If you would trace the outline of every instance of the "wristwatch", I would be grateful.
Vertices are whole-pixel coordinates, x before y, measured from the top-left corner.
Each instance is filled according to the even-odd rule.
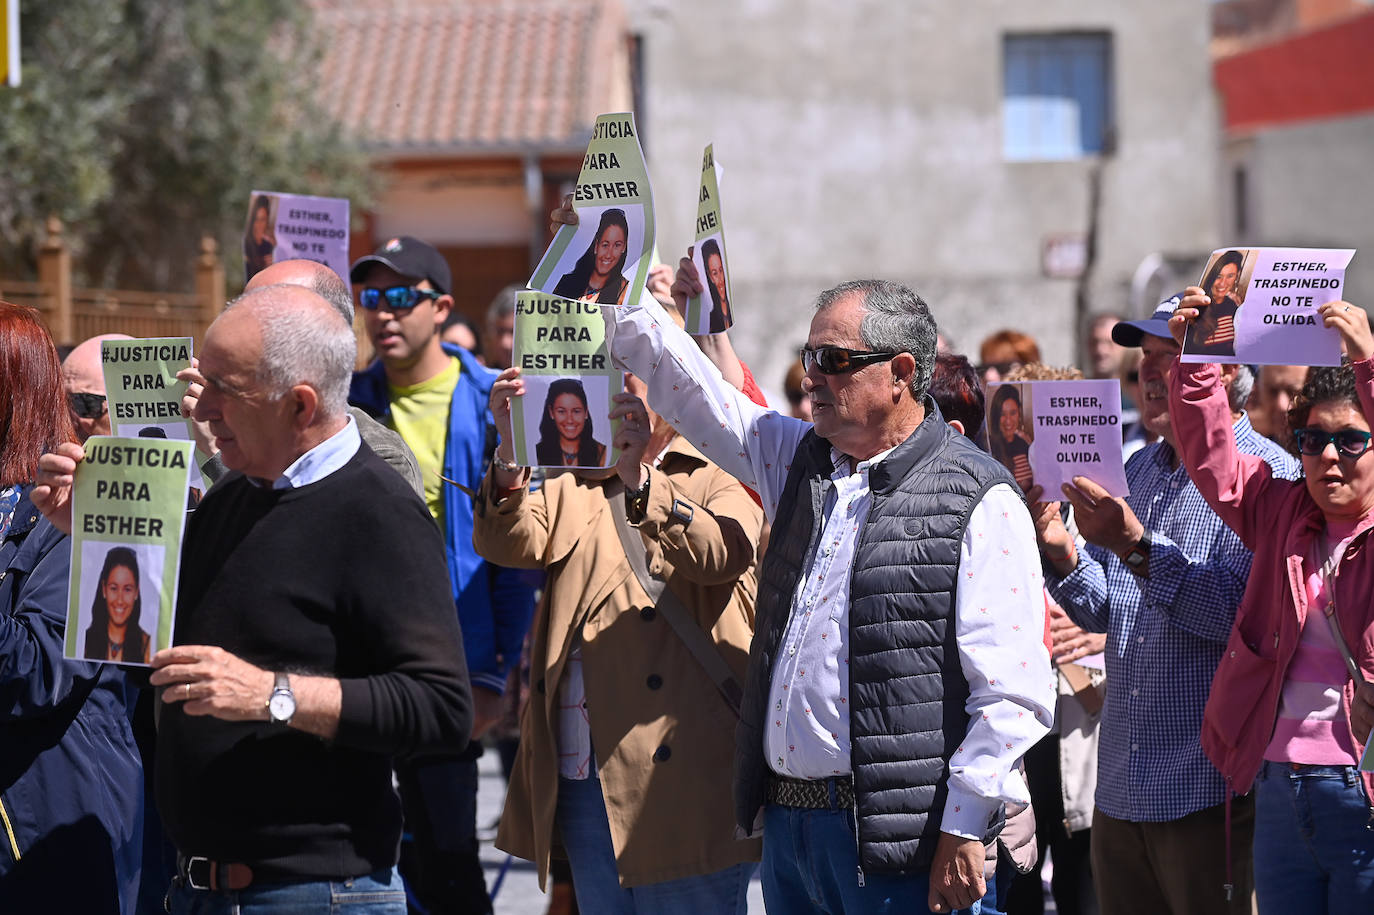
[[[626,513],[627,519],[632,523],[637,524],[643,520],[646,511],[650,487],[651,478],[647,473],[644,483],[638,490],[632,491],[626,490],[625,495]]]
[[[1133,546],[1121,557],[1123,561],[1131,571],[1138,572],[1147,566],[1150,556],[1151,543],[1148,532],[1145,532]]]
[[[296,711],[296,700],[290,685],[288,674],[284,672],[276,672],[274,688],[266,704],[271,723],[285,725],[289,723]]]

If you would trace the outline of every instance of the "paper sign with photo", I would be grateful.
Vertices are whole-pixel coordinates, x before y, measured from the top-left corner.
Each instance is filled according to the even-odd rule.
[[[324,264],[335,272],[347,283],[349,279],[349,199],[290,194],[254,190],[251,194],[243,246],[245,283],[258,272],[276,262],[291,259],[305,259]]]
[[[1310,365],[1340,365],[1340,333],[1324,326],[1317,308],[1328,302],[1341,299],[1346,268],[1356,251],[1350,249],[1259,248],[1226,248],[1212,252],[1199,284],[1212,300],[1189,328],[1181,358],[1182,362]]]
[[[576,226],[561,225],[527,285],[533,289],[571,299],[615,305],[637,302],[651,268],[655,228],[651,188],[632,113],[621,113],[598,116],[573,196],[580,223]]]
[[[147,666],[151,655],[171,644],[190,468],[195,466],[191,442],[160,439],[94,436],[85,443],[85,457],[77,468],[72,496],[72,556],[64,657]]]
[[[178,371],[189,367],[192,351],[192,337],[107,340],[101,342],[102,367],[113,434],[120,436],[193,441],[191,422],[181,417],[180,406],[188,384],[175,378]],[[206,489],[199,468],[199,462],[210,456],[201,454],[191,468],[190,486],[195,490]]]
[[[1123,463],[1119,381],[1106,380],[1009,382],[989,385],[986,392],[986,430],[990,453],[1010,471],[1024,491],[1037,484],[1044,488],[1046,500],[1058,499],[1062,486],[1077,476],[1086,477],[1104,488],[1112,497],[1129,495]]]
[[[694,248],[692,258],[704,287],[703,294],[688,298],[684,328],[690,333],[698,335],[723,332],[733,325],[728,268],[719,190],[720,168],[715,159],[712,146],[708,145],[704,152]]]
[[[520,367],[526,394],[511,401],[515,462],[525,466],[603,468],[614,464],[618,456],[610,447],[619,424],[610,423],[611,398],[623,390],[623,374],[613,366],[606,347],[605,324],[600,305],[528,291],[516,295],[514,365]]]

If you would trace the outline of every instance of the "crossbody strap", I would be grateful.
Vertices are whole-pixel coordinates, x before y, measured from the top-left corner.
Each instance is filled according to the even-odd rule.
[[[607,488],[611,503],[608,507],[627,558],[636,578],[674,632],[710,678],[737,717],[741,713],[742,689],[732,670],[719,652],[710,636],[698,626],[687,609],[662,578],[653,577],[648,571],[642,534],[629,523],[622,506],[615,497],[624,491],[624,486],[617,481]]]
[[[1335,553],[1330,549],[1325,530],[1318,537],[1319,547],[1323,556],[1322,577],[1328,603],[1323,609],[1323,615],[1326,619],[1337,647],[1345,663],[1350,676],[1357,687],[1364,685],[1365,680],[1345,640],[1338,621],[1335,585],[1337,559]]]

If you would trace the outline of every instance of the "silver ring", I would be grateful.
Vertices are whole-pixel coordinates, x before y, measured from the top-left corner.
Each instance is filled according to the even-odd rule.
[[[1342,310],[1348,312],[1352,306],[1348,305],[1344,305]]]

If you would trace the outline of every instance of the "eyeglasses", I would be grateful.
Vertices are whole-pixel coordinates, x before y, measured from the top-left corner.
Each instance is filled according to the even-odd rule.
[[[1358,458],[1369,449],[1372,432],[1353,428],[1345,428],[1332,432],[1316,427],[1307,427],[1294,430],[1295,441],[1301,454],[1315,456],[1322,454],[1328,444],[1334,443],[1341,457]]]
[[[106,396],[100,394],[85,392],[69,392],[67,397],[70,410],[75,416],[86,419],[94,419],[100,417],[106,410]]]
[[[401,285],[384,289],[364,288],[359,294],[359,301],[362,307],[371,311],[381,307],[383,298],[389,311],[400,311],[412,309],[423,299],[436,300],[441,294],[434,290]]]
[[[849,373],[865,365],[890,360],[901,353],[895,352],[876,352],[856,351],[843,348],[826,346],[815,349],[804,347],[800,349],[799,354],[805,371],[810,371],[814,365],[822,374],[831,375]]]

